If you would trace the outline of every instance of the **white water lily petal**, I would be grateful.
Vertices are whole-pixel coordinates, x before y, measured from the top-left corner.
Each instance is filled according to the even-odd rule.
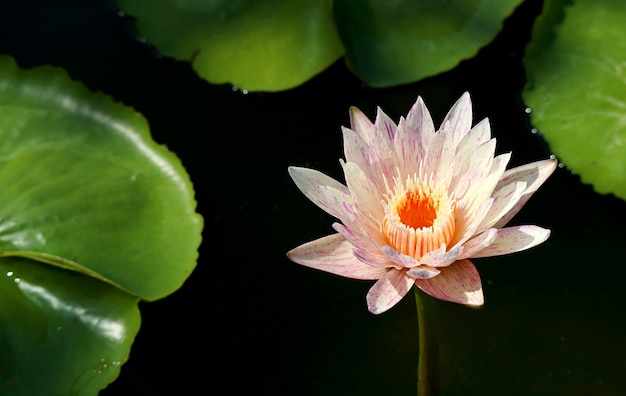
[[[377,281],[369,291],[366,298],[368,308],[371,313],[378,314],[385,312],[399,302],[408,292],[414,283],[413,279],[405,275],[404,271],[399,271],[391,268],[386,275]]]
[[[380,191],[384,191],[384,182],[383,175],[387,175],[394,174],[396,167],[396,155],[393,142],[397,127],[391,119],[378,108],[377,116],[372,130],[371,139],[369,143],[369,166],[363,169],[372,183],[378,187]]]
[[[364,138],[354,131],[348,128],[342,127],[344,148],[345,160],[347,162],[355,162],[360,168],[365,169],[369,168],[370,159],[369,158],[369,147]]]
[[[436,268],[430,267],[425,265],[423,266],[417,267],[410,270],[407,270],[406,274],[411,277],[417,279],[429,279],[438,275],[442,272]]]
[[[440,274],[430,279],[416,279],[415,283],[417,287],[426,293],[436,298],[457,303],[473,306],[478,306],[483,305],[484,300],[481,281],[477,270],[469,259],[458,260],[453,266],[445,267]]]
[[[352,106],[349,113],[350,117],[351,129],[364,139],[368,144],[371,142],[371,137],[373,125],[366,115],[357,108]]]
[[[353,246],[339,234],[333,234],[304,244],[288,252],[287,255],[291,260],[299,264],[349,278],[368,280],[378,279],[385,275],[387,271],[384,269],[374,267],[361,262],[353,255]]]
[[[339,182],[320,172],[312,169],[296,167],[291,167],[287,168],[289,173],[296,185],[304,194],[309,199],[315,204],[336,218],[340,218],[343,212],[342,207],[342,202],[348,201],[352,201],[348,188]]]
[[[384,268],[397,266],[390,262],[382,252],[378,245],[364,234],[363,232],[355,232],[342,224],[338,223],[333,223],[332,227],[343,237],[355,247],[353,251],[356,258],[365,263],[372,266]],[[398,264],[397,268],[402,268]]]
[[[385,256],[371,250],[364,249],[360,248],[354,248],[353,252],[356,258],[368,265],[380,268],[391,268],[402,269],[402,266],[391,261]]]
[[[398,158],[398,167],[402,174],[409,174],[415,172],[419,164],[419,159],[423,157],[424,153],[418,134],[407,125],[407,121],[401,117],[394,140],[394,149],[396,158]]]
[[[367,176],[363,170],[354,163],[342,163],[347,185],[358,210],[377,219],[382,219],[383,214],[383,209],[380,203],[382,193],[379,189]]]
[[[462,138],[470,131],[472,119],[471,100],[469,93],[465,92],[452,107],[447,114],[442,122],[442,126],[447,126],[446,131],[447,137],[453,147],[457,147]]]
[[[414,258],[410,256],[405,255],[392,248],[392,247],[387,245],[382,248],[384,255],[391,261],[405,268],[410,268],[415,267],[420,265],[420,262]]]
[[[479,233],[491,227],[514,207],[520,199],[527,186],[526,182],[522,181],[508,184],[502,188],[495,191],[491,195],[494,200],[493,204],[483,219],[476,232]]]
[[[457,210],[462,211],[466,211],[471,215],[485,200],[490,199],[493,192],[500,178],[504,172],[507,164],[510,159],[510,152],[496,156],[492,161],[489,173],[484,176],[480,179],[474,181],[474,184],[470,185],[467,192],[464,197],[460,198],[457,202]]]
[[[397,127],[395,123],[392,119],[388,116],[379,108],[377,108],[377,115],[374,124],[375,131],[381,135],[377,137],[380,139],[387,145],[391,145],[394,139],[396,132]],[[371,142],[372,144],[376,144],[376,142]]]
[[[480,251],[491,245],[495,240],[498,234],[498,230],[494,228],[491,228],[481,233],[464,243],[464,248],[463,252],[459,255],[458,259],[462,259],[472,257],[475,253]]]
[[[369,243],[369,240],[354,232],[348,227],[340,223],[333,223],[332,228],[354,246],[359,247],[363,246],[365,248],[369,248],[370,251],[374,246]]]
[[[457,161],[455,164],[455,173],[450,184],[450,188],[458,199],[462,199],[473,184],[486,177],[489,173],[493,162],[496,145],[495,139],[489,139],[479,145],[468,144],[457,151]]]
[[[495,155],[496,142],[491,136],[489,121],[485,119],[472,128],[471,99],[465,93],[448,112],[437,132],[421,98],[417,99],[406,118],[401,118],[397,125],[379,108],[374,124],[358,109],[353,108],[350,113],[351,129],[343,128],[345,160],[341,160],[347,186],[316,171],[290,167],[292,178],[309,199],[342,222],[332,224],[338,234],[313,241],[289,252],[289,258],[298,263],[347,277],[362,279],[379,279],[367,294],[368,309],[374,313],[381,313],[393,306],[406,294],[413,284],[434,297],[467,305],[481,305],[483,301],[482,286],[477,270],[469,258],[491,256],[516,252],[536,245],[546,240],[550,231],[534,226],[521,226],[501,229],[555,169],[556,160],[540,161],[506,171],[511,153]]]
[[[435,128],[430,114],[428,111],[422,98],[418,97],[416,102],[409,111],[409,112],[406,118],[406,124],[407,128],[406,133],[412,133],[416,135],[415,139],[418,141],[418,146],[421,148],[419,153],[423,155],[430,141],[435,134]]]
[[[453,178],[456,158],[455,159],[456,146],[453,139],[448,139],[448,135],[442,131],[438,131],[431,140],[430,144],[426,151],[423,162],[425,174],[430,175],[436,180],[438,185],[444,186],[448,189]],[[450,128],[450,125],[445,125],[445,128]]]
[[[497,222],[494,227],[500,228],[507,224],[519,211],[532,195],[545,181],[554,171],[558,165],[558,161],[554,159],[549,159],[535,162],[507,170],[503,175],[495,190],[502,188],[508,184],[518,181],[523,181],[527,183],[527,187],[523,195],[518,201],[515,206]]]
[[[482,202],[480,206],[473,212],[462,210],[457,210],[457,220],[456,224],[457,230],[451,244],[454,246],[463,244],[475,235],[476,235],[476,230],[487,212],[489,211],[494,199],[490,198]]]
[[[420,263],[425,264],[432,267],[443,267],[448,266],[455,262],[464,249],[464,246],[458,245],[447,251],[445,244],[441,248],[432,251],[428,253],[421,258]]]
[[[497,237],[494,242],[484,249],[473,254],[472,258],[497,256],[522,251],[535,246],[547,240],[551,231],[534,225],[524,225],[499,229]]]

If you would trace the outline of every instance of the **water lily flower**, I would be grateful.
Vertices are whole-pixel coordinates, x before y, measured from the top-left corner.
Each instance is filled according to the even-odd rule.
[[[466,92],[450,110],[437,131],[422,99],[418,98],[406,117],[401,119],[397,125],[379,109],[374,124],[357,108],[352,108],[350,114],[351,128],[343,128],[345,160],[341,162],[346,181],[345,185],[316,170],[290,166],[289,172],[296,185],[312,202],[340,221],[332,225],[336,233],[302,245],[288,252],[288,258],[299,264],[354,279],[377,280],[367,294],[367,305],[370,312],[377,314],[388,310],[404,297],[413,285],[435,298],[472,306],[481,306],[484,301],[481,280],[471,258],[495,256],[521,251],[540,244],[548,238],[550,231],[534,225],[504,227],[555,169],[558,162],[553,159],[543,160],[506,170],[511,153],[495,155],[496,140],[491,135],[489,121],[485,119],[472,127],[471,97]]]

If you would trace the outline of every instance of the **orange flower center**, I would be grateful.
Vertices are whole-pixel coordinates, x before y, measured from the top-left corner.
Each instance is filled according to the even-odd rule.
[[[445,243],[449,248],[449,243],[454,238],[456,208],[455,201],[448,196],[447,192],[434,186],[432,181],[420,179],[415,175],[403,182],[398,178],[394,178],[394,187],[386,189],[390,192],[386,195],[385,216],[381,226],[382,232],[391,247],[402,253],[413,257],[418,260],[427,253],[440,247]]]
[[[416,229],[418,228],[431,227],[437,217],[436,209],[432,197],[420,195],[420,191],[407,191],[403,200],[400,200],[397,210],[400,220],[403,224]]]

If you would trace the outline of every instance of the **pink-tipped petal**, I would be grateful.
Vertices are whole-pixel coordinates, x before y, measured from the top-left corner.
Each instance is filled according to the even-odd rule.
[[[417,279],[429,279],[438,275],[442,272],[436,268],[431,267],[424,265],[425,266],[420,266],[407,271],[407,275]]]
[[[463,252],[459,255],[458,259],[462,259],[472,257],[475,253],[484,249],[493,243],[497,237],[498,233],[498,230],[494,228],[490,228],[469,240],[463,244],[464,248]]]
[[[443,268],[441,274],[430,279],[416,279],[415,284],[424,292],[436,298],[457,303],[474,306],[478,306],[483,305],[484,301],[480,277],[477,270],[470,260],[464,259],[456,262],[453,265]]]
[[[386,140],[387,144],[391,144],[394,139],[396,132],[397,127],[393,120],[383,112],[381,108],[377,108],[377,114],[374,125],[376,131],[380,132],[381,134],[380,138]]]
[[[290,260],[302,265],[349,278],[369,280],[378,279],[386,275],[386,269],[378,268],[366,264],[357,259],[353,253],[353,246],[339,234],[333,234],[304,244],[288,252],[287,255]]]
[[[423,158],[424,152],[420,144],[421,142],[420,136],[412,129],[407,125],[407,121],[403,118],[401,118],[397,128],[397,132],[394,138],[394,147],[396,162],[402,174],[409,174],[414,173],[417,168],[418,170],[419,159]]]
[[[369,169],[369,148],[367,142],[359,134],[352,130],[344,127],[342,127],[345,158],[346,162],[355,162],[361,169]]]
[[[456,160],[455,155],[456,147],[454,144],[454,139],[450,138],[445,130],[439,130],[431,139],[429,145],[426,149],[423,161],[423,167],[425,174],[432,174],[433,179],[439,184],[448,188],[453,178]],[[443,126],[449,128],[448,123]]]
[[[366,298],[368,308],[371,313],[378,314],[385,312],[399,302],[408,292],[414,283],[415,279],[406,276],[405,271],[390,269],[387,274],[376,282],[369,291]]]
[[[318,171],[311,169],[292,166],[288,168],[288,172],[296,185],[306,197],[319,207],[336,218],[341,218],[344,211],[343,206],[343,202],[351,202],[350,192],[347,187],[326,175]]]
[[[447,252],[445,243],[443,246],[426,254],[420,259],[420,263],[425,264],[432,267],[443,267],[448,266],[455,262],[455,261],[461,253],[463,251],[464,247],[460,245],[456,246],[448,251]]]
[[[382,219],[384,215],[383,207],[381,206],[380,202],[383,195],[378,186],[374,184],[365,172],[354,163],[343,163],[344,173],[349,190],[358,210],[376,219]]]
[[[534,193],[556,169],[558,161],[554,159],[549,159],[535,162],[507,170],[502,176],[495,190],[502,188],[508,184],[523,181],[527,183],[526,189],[521,197],[518,201],[498,222],[493,227],[500,228],[507,224],[519,211]]]
[[[392,262],[386,257],[370,250],[360,248],[356,247],[353,252],[356,258],[368,265],[380,268],[390,268],[403,269],[400,265]]]
[[[468,145],[457,152],[457,163],[455,163],[455,173],[450,184],[450,188],[459,199],[463,198],[477,180],[481,180],[489,174],[494,157],[496,143],[496,139],[490,139],[477,146]]]
[[[373,125],[366,115],[357,108],[352,106],[349,113],[350,117],[351,129],[361,136],[365,141],[369,143]]]
[[[362,232],[355,232],[341,223],[333,223],[332,227],[343,237],[354,246],[353,252],[356,258],[368,265],[382,268],[393,267],[401,268],[402,267],[393,263],[381,252],[380,247],[373,241],[367,237],[367,235]]]
[[[492,197],[494,200],[493,204],[483,219],[477,230],[477,234],[491,227],[515,206],[519,201],[527,186],[526,182],[521,181],[513,183],[493,192]]]
[[[547,240],[550,234],[550,230],[532,225],[524,225],[499,229],[497,237],[494,242],[487,247],[475,253],[470,257],[474,258],[497,256],[522,251],[535,246]]]
[[[446,133],[448,134],[448,139],[452,140],[452,144],[455,148],[460,141],[471,129],[472,113],[471,99],[468,92],[464,92],[462,96],[457,101],[449,111],[442,122],[442,126],[448,125]]]
[[[422,151],[425,150],[435,133],[435,128],[430,114],[424,103],[422,98],[418,97],[416,102],[410,110],[406,118],[406,125],[407,129],[406,133],[414,134],[417,138]]]
[[[415,267],[420,265],[420,262],[411,256],[405,255],[392,248],[392,247],[387,245],[382,248],[382,251],[387,258],[391,261],[405,268],[410,268]]]

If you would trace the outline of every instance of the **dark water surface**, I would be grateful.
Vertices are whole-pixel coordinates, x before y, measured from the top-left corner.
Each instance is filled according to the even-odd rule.
[[[119,378],[101,395],[414,395],[418,352],[415,304],[410,296],[389,312],[376,317],[366,311],[365,295],[372,282],[346,279],[298,266],[287,260],[284,252],[302,243],[331,233],[332,219],[302,196],[286,174],[288,165],[308,166],[342,179],[338,158],[342,157],[341,125],[348,125],[348,107],[356,105],[372,118],[378,105],[396,120],[407,112],[419,94],[424,97],[437,124],[457,98],[466,90],[472,95],[476,120],[489,116],[498,144],[497,152],[513,151],[511,166],[549,157],[548,147],[532,130],[520,95],[525,79],[521,60],[540,1],[527,2],[512,16],[494,42],[454,70],[418,83],[390,89],[367,89],[339,62],[298,89],[274,94],[244,94],[227,86],[212,86],[197,77],[187,63],[159,57],[155,50],[135,39],[129,20],[118,16],[112,1],[9,1],[0,6],[0,53],[12,55],[23,68],[52,63],[66,69],[72,77],[140,111],[149,121],[154,138],[176,152],[188,170],[196,188],[199,212],[205,217],[206,226],[197,269],[181,290],[159,302],[141,304],[143,325]],[[474,260],[483,278],[486,305],[478,310],[443,302],[436,304],[440,327],[441,390],[444,395],[625,395],[626,380],[621,371],[626,364],[626,326],[624,294],[626,262],[624,258],[626,203],[613,197],[599,195],[564,168],[559,168],[514,220],[514,224],[537,224],[554,230],[549,241],[536,249],[513,256]]]

